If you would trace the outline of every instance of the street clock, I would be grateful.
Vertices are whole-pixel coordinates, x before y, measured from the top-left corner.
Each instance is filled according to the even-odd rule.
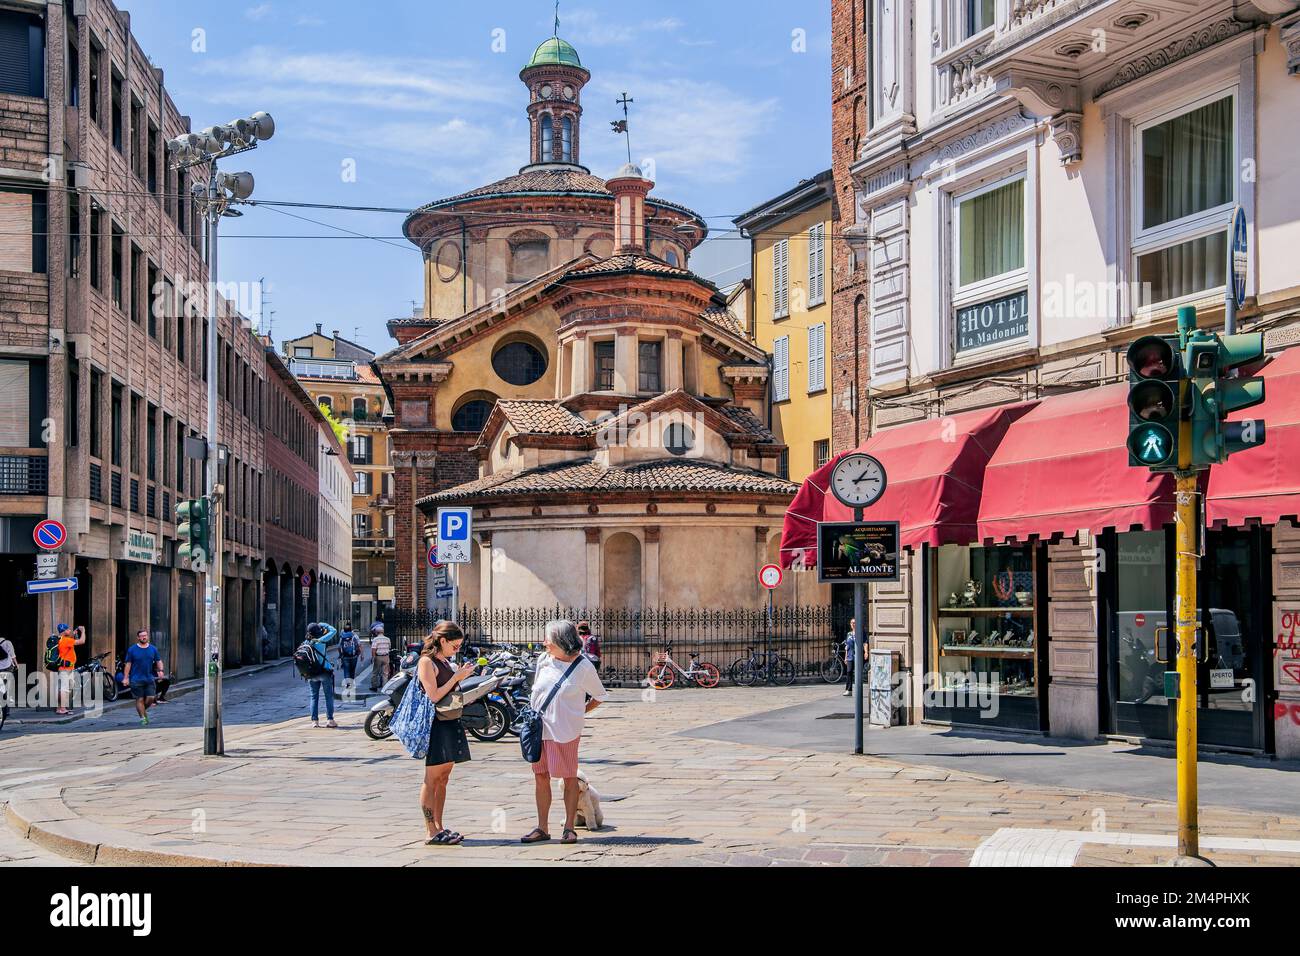
[[[830,488],[836,499],[846,506],[854,508],[865,508],[876,502],[884,493],[887,483],[886,471],[876,458],[863,453],[852,453],[840,459],[832,470]]]

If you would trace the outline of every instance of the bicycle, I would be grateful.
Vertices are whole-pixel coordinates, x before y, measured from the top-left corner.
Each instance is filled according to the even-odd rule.
[[[684,669],[670,657],[673,644],[668,644],[662,652],[656,656],[647,672],[646,680],[651,687],[660,690],[671,688],[678,674],[688,682],[704,688],[714,687],[719,683],[720,675],[718,668],[714,664],[700,661],[698,652],[689,652],[690,663],[688,668]]]
[[[839,683],[845,677],[846,671],[845,654],[846,656],[845,641],[833,641],[830,656],[822,663],[820,671],[822,679],[829,684]]]
[[[774,651],[768,651],[765,657],[759,653],[756,647],[748,647],[749,657],[736,660],[729,670],[729,678],[739,686],[751,686],[760,680],[782,686],[788,686],[793,683],[796,677],[796,666],[788,658],[780,656]]]

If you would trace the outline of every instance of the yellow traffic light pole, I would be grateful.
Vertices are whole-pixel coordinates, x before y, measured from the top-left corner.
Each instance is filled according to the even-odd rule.
[[[1175,613],[1179,694],[1177,705],[1177,791],[1179,826],[1178,851],[1180,858],[1199,858],[1198,800],[1197,681],[1196,637],[1198,613],[1197,608],[1197,532],[1201,514],[1197,473],[1181,470],[1176,477],[1176,532],[1177,572]],[[1190,430],[1190,423],[1184,423],[1182,427]]]

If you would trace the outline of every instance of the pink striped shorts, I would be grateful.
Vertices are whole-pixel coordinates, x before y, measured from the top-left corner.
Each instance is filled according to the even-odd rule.
[[[544,739],[541,759],[531,765],[534,773],[539,775],[547,774],[552,777],[564,779],[575,778],[578,772],[578,751],[580,739],[576,736],[573,740],[561,743],[548,739]]]

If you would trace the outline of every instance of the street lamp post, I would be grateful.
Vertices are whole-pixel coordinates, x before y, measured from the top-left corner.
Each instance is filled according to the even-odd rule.
[[[276,126],[269,114],[260,111],[250,117],[175,138],[167,144],[175,159],[173,168],[182,169],[206,163],[208,170],[207,184],[195,184],[192,192],[204,215],[208,254],[207,335],[207,444],[205,458],[205,493],[210,505],[211,536],[207,556],[204,602],[204,755],[222,755],[224,751],[221,712],[223,594],[223,552],[224,490],[220,467],[224,462],[223,450],[218,442],[218,310],[217,297],[218,253],[218,227],[221,217],[241,215],[230,204],[245,201],[253,191],[253,176],[249,173],[219,173],[216,160],[255,148],[260,141],[271,138]]]

